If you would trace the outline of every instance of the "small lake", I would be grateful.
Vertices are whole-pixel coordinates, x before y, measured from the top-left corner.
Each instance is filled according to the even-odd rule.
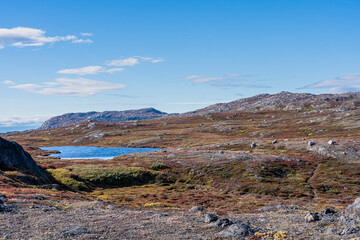
[[[139,148],[117,147],[110,147],[106,148],[104,147],[82,146],[57,146],[55,147],[41,147],[42,150],[55,150],[61,152],[59,153],[49,155],[52,157],[59,157],[62,159],[111,159],[117,156],[125,154],[133,153],[150,152],[160,150],[160,148]]]

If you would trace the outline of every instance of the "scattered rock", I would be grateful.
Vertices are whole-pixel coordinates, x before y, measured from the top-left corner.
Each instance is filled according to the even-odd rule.
[[[166,217],[170,215],[163,213],[156,213],[158,214],[154,214],[153,217]]]
[[[250,234],[254,233],[254,230],[248,225],[244,223],[237,223],[232,225],[225,230],[221,231],[219,234],[226,236],[224,237],[233,238],[239,238],[250,235]]]
[[[84,234],[90,233],[90,231],[89,231],[85,228],[79,227],[75,227],[77,228],[73,228],[73,229],[62,232],[58,237],[59,238],[67,237],[71,237]]]
[[[347,206],[346,211],[346,213],[347,215],[355,220],[360,220],[360,197],[356,199],[352,204]]]
[[[221,218],[217,220],[217,221],[210,224],[213,227],[219,227],[223,228],[227,226],[232,225],[233,223],[230,219],[226,218]]]
[[[337,212],[334,210],[329,208],[325,208],[324,210],[320,212],[320,215],[334,214]]]
[[[169,159],[172,159],[176,157],[174,154],[170,154],[166,157]]]
[[[225,151],[221,150],[220,149],[219,154],[224,154],[224,152]]]
[[[277,140],[273,140],[272,143],[273,144],[275,144],[279,142]]]
[[[332,140],[328,141],[329,146],[330,145],[332,145],[336,144],[336,142]]]
[[[111,210],[115,209],[115,206],[111,204],[107,206],[106,209]]]
[[[205,223],[210,223],[215,221],[218,220],[218,216],[216,214],[212,213],[207,213],[205,216]]]
[[[305,217],[305,221],[309,223],[311,222],[318,221],[319,219],[319,215],[316,213],[308,213]]]
[[[341,232],[340,235],[346,235],[355,234],[359,232],[360,228],[356,226],[349,226],[345,227]]]
[[[314,146],[315,144],[315,142],[311,141],[309,141],[308,144],[308,146]]]
[[[188,211],[193,212],[201,212],[205,210],[201,207],[199,206],[194,206]]]
[[[254,142],[252,142],[250,146],[252,148],[254,148],[258,145]]]
[[[336,234],[338,230],[335,228],[330,228],[325,231],[325,233],[329,235]]]

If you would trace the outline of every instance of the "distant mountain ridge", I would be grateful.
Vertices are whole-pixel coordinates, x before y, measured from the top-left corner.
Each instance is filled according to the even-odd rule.
[[[95,112],[77,113],[69,113],[59,116],[54,117],[44,122],[38,130],[43,130],[57,127],[61,127],[87,120],[94,120],[104,122],[117,122],[135,120],[146,120],[164,117],[179,117],[224,112],[239,112],[243,111],[248,112],[256,111],[279,110],[287,111],[296,110],[329,111],[342,112],[360,107],[360,92],[350,92],[338,94],[319,94],[319,95],[307,93],[293,93],[284,91],[276,94],[261,94],[251,97],[239,99],[231,102],[215,104],[195,111],[178,114],[170,114],[151,108],[140,109],[136,110],[116,111]]]
[[[142,109],[135,110],[115,111],[94,112],[76,113],[69,113],[58,116],[53,117],[43,123],[37,130],[43,130],[52,128],[61,127],[84,121],[88,120],[92,120],[104,122],[116,122],[136,120],[146,120],[158,118],[169,115],[167,113],[157,110],[153,108],[146,108]]]
[[[317,95],[308,93],[293,93],[284,91],[276,94],[260,94],[252,97],[240,99],[231,102],[215,104],[192,112],[188,112],[180,115],[199,115],[210,113],[224,112],[255,111],[278,110],[282,110],[286,111],[293,110],[302,110],[306,109],[315,110],[321,110],[342,111],[349,110],[360,105],[360,92],[350,92],[338,94],[321,94]]]

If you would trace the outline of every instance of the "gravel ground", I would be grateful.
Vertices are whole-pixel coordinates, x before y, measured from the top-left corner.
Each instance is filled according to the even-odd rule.
[[[10,203],[3,205],[0,215],[0,239],[140,239],[245,239],[254,238],[254,233],[269,233],[273,236],[277,232],[284,237],[279,239],[351,239],[359,235],[359,229],[356,230],[356,225],[345,234],[341,234],[345,228],[350,226],[351,222],[344,223],[340,220],[345,214],[339,213],[322,216],[320,221],[307,223],[304,219],[306,213],[298,208],[288,207],[271,207],[255,213],[239,214],[231,214],[224,216],[216,222],[208,223],[204,222],[206,211],[154,210],[138,210],[119,208],[106,202],[98,201],[85,201],[68,204],[60,203],[51,205],[22,203]],[[232,232],[230,228],[234,225],[251,229],[249,233]],[[224,222],[224,217],[231,221],[233,225],[218,226],[220,221]],[[275,237],[261,239],[275,239]]]

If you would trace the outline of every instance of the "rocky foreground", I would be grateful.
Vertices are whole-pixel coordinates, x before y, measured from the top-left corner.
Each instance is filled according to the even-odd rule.
[[[215,213],[208,212],[202,208],[196,206],[187,211],[169,210],[134,210],[122,208],[105,201],[79,201],[71,203],[57,202],[51,202],[37,203],[8,201],[5,195],[1,195],[0,214],[0,239],[145,239],[287,239],[357,239],[360,234],[360,228],[357,224],[360,216],[360,198],[347,208],[346,213],[340,212],[327,208],[319,213],[310,213],[304,208],[284,205],[263,207],[252,213],[219,215]]]

